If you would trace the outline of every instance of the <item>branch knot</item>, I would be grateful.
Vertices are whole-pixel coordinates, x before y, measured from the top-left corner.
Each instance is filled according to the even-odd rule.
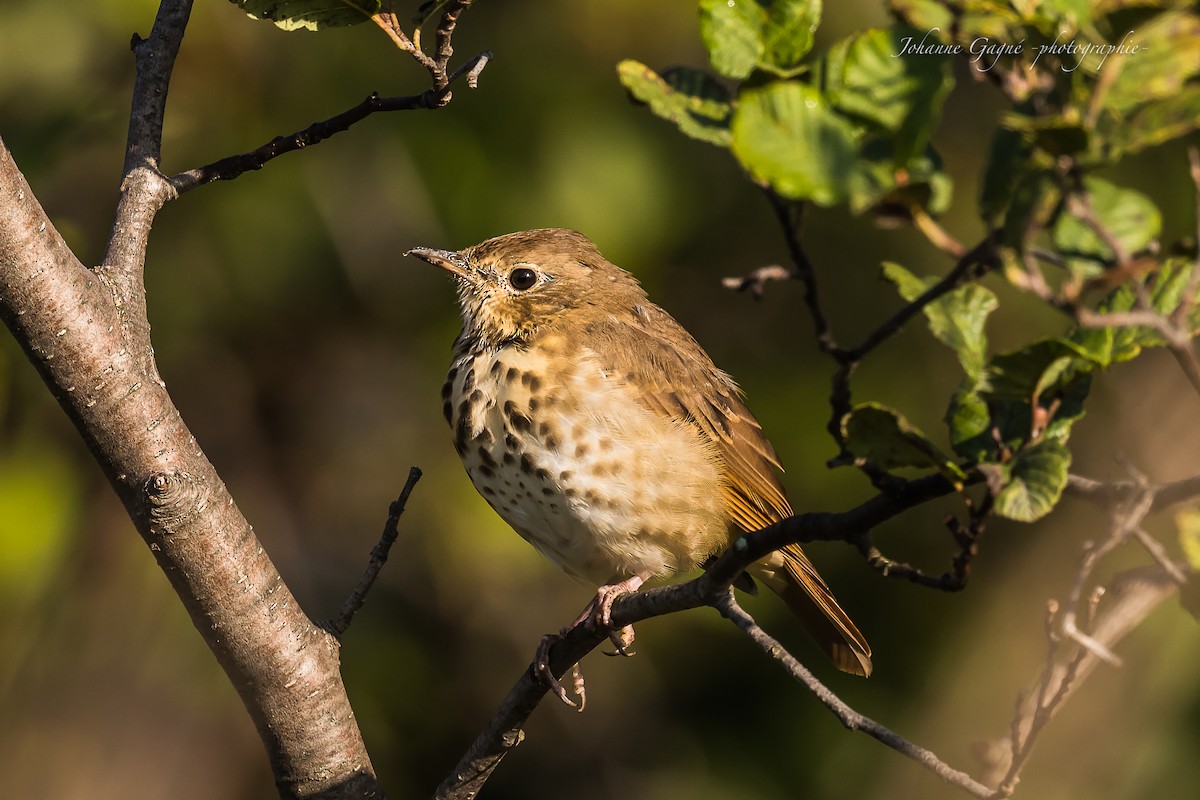
[[[181,471],[155,473],[143,484],[143,495],[147,506],[151,530],[155,535],[168,536],[177,532],[208,508],[209,500],[207,488],[190,473]]]

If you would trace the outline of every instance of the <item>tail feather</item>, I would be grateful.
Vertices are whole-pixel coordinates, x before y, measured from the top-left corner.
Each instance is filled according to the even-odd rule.
[[[789,546],[750,566],[747,571],[781,597],[792,612],[797,616],[808,633],[828,655],[839,670],[866,677],[872,673],[871,649],[865,638],[838,604],[828,587],[798,546]]]

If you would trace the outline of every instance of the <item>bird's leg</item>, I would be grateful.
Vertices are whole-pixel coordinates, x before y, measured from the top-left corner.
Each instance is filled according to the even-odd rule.
[[[558,633],[544,635],[538,645],[531,668],[534,675],[540,680],[565,704],[582,712],[586,703],[585,685],[579,663],[572,665],[572,691],[579,699],[578,703],[572,700],[563,686],[550,669],[549,660],[550,648],[572,630],[584,624],[590,632],[605,632],[616,648],[616,652],[609,655],[634,655],[630,648],[634,640],[634,631],[631,624],[614,631],[611,618],[612,605],[618,596],[636,591],[648,580],[650,574],[637,574],[623,581],[598,587],[596,595],[570,626]]]
[[[611,618],[612,605],[619,596],[637,591],[651,575],[647,573],[639,573],[619,582],[598,587],[596,595],[571,626],[573,628],[580,624],[586,624],[590,631],[606,633],[616,648],[614,655],[630,656],[634,653],[629,649],[634,641],[634,631],[632,625],[627,625],[614,631]]]

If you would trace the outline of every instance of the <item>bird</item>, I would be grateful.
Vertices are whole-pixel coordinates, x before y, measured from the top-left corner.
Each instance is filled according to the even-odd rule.
[[[569,575],[597,587],[597,595],[576,621],[607,627],[620,653],[633,641],[633,629],[611,630],[611,605],[618,595],[638,590],[646,581],[684,574],[720,554],[742,533],[758,530],[793,514],[780,478],[781,461],[733,380],[716,366],[701,346],[669,313],[653,303],[634,275],[605,259],[592,241],[573,229],[547,228],[500,235],[460,251],[416,247],[406,253],[443,269],[455,279],[463,325],[442,392],[444,415],[452,430],[454,446],[476,490],[519,535]],[[865,677],[872,673],[871,647],[798,545],[789,545],[750,565],[745,571],[779,595],[838,669]],[[550,685],[568,703],[556,681]]]

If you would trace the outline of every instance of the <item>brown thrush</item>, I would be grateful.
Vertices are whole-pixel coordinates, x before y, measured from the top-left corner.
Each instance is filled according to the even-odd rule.
[[[635,277],[606,260],[585,236],[567,229],[546,229],[506,234],[458,252],[416,248],[409,253],[451,272],[457,280],[463,323],[443,392],[445,415],[453,431],[455,447],[477,490],[499,515],[539,551],[571,575],[600,587],[593,602],[581,617],[609,627],[612,600],[649,579],[688,571],[728,546],[739,531],[757,530],[793,514],[778,476],[779,459],[731,378],[716,368],[699,344],[666,312],[650,302]],[[864,676],[871,672],[870,647],[798,546],[790,546],[749,567],[748,572],[779,594],[839,669]],[[633,639],[629,629],[614,637],[620,651]]]

